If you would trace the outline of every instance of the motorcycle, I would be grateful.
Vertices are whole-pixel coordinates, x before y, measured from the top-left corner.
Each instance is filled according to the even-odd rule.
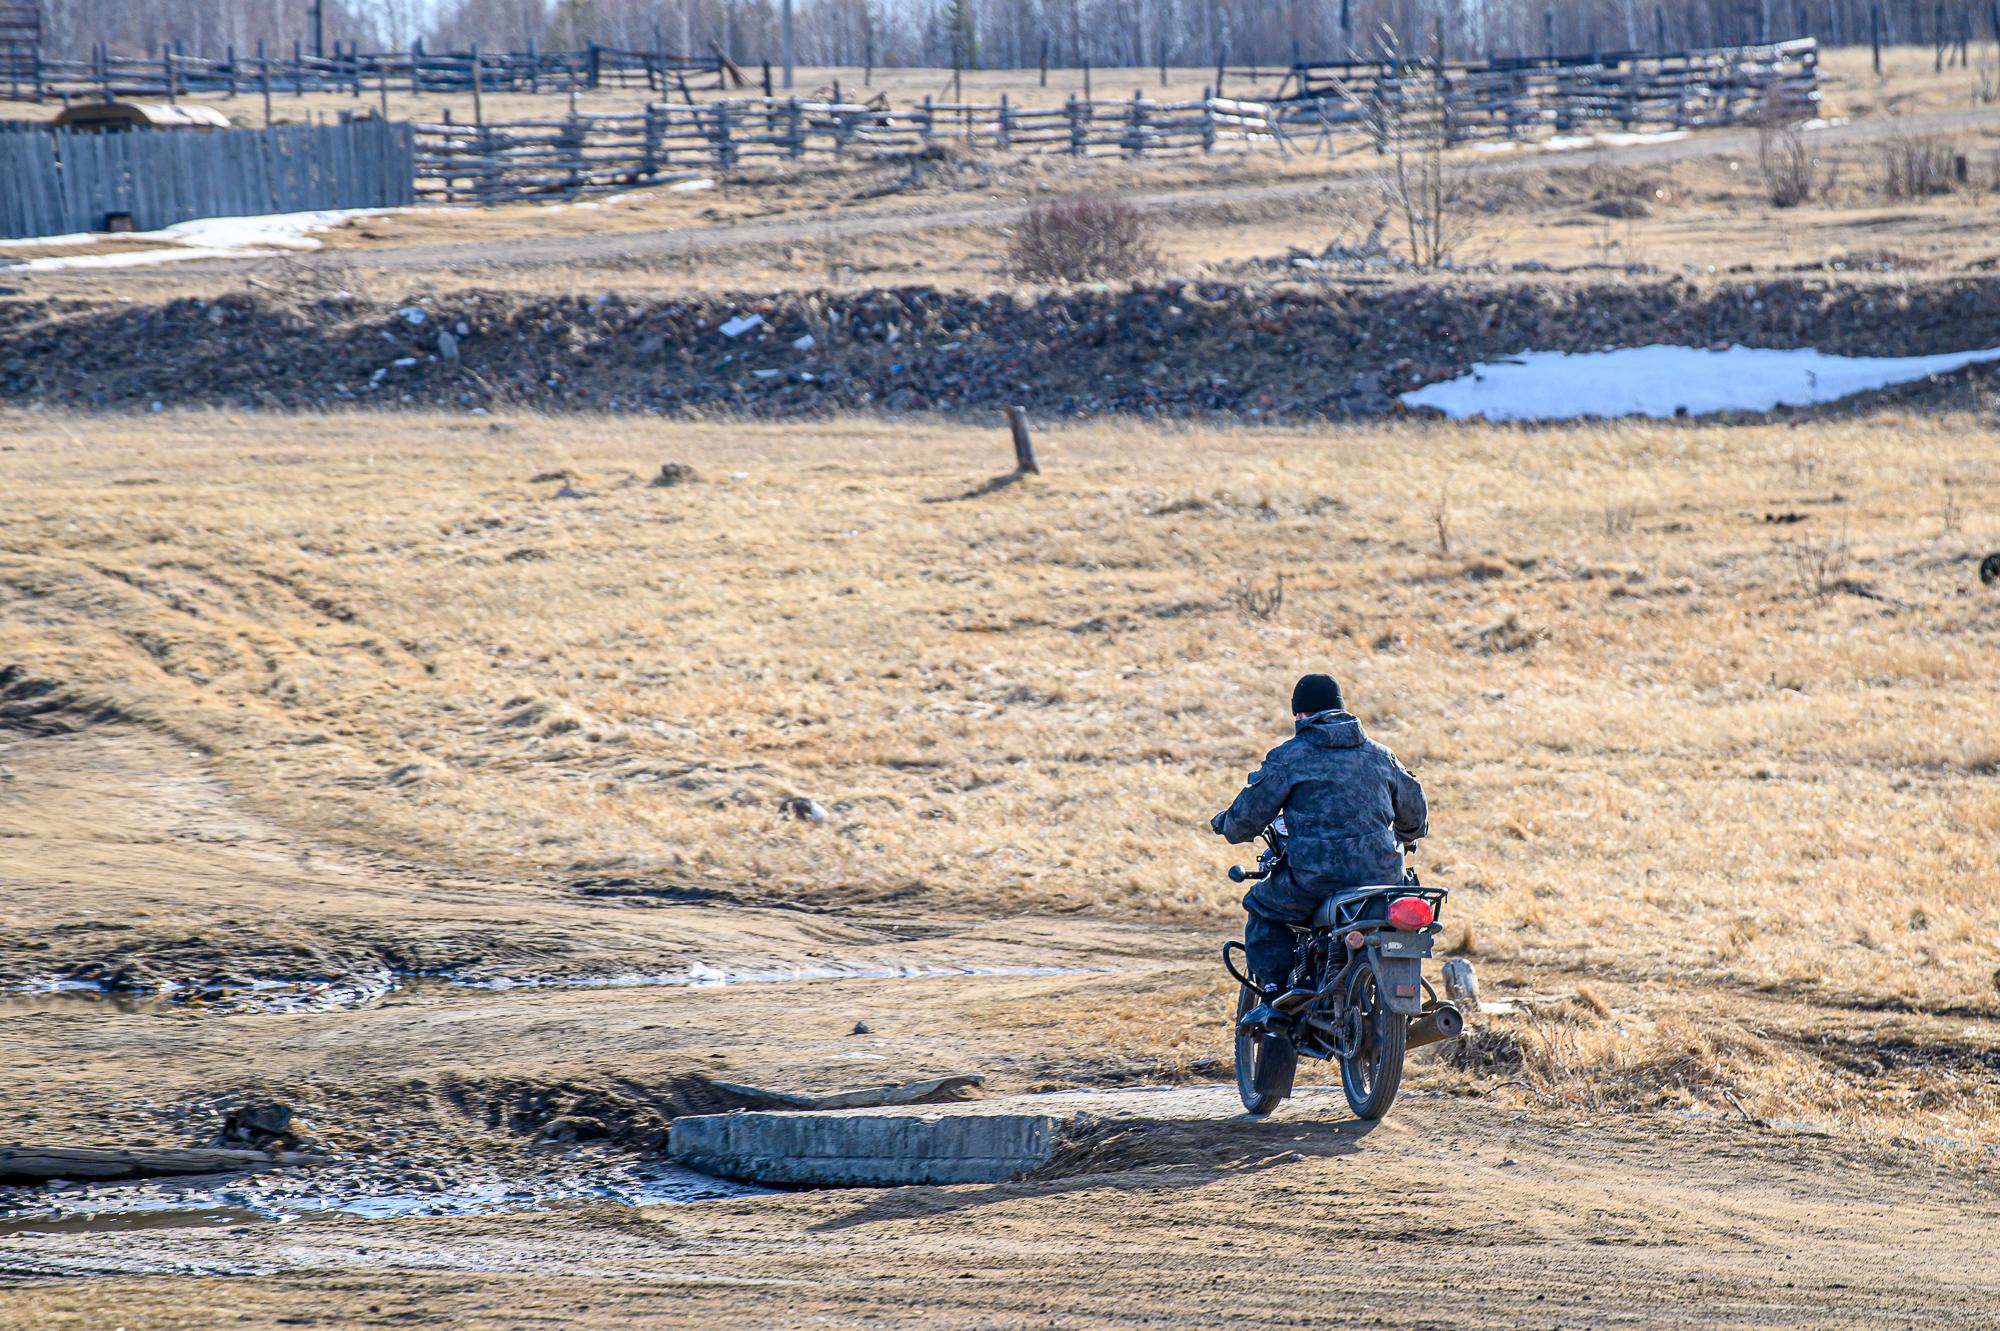
[[[1346,888],[1322,903],[1309,925],[1295,925],[1295,963],[1287,990],[1275,1003],[1279,1018],[1265,1027],[1245,1028],[1239,1022],[1262,998],[1245,965],[1239,970],[1230,954],[1245,951],[1240,940],[1224,944],[1223,964],[1239,985],[1235,1062],[1239,1094],[1248,1113],[1267,1116],[1291,1095],[1299,1057],[1337,1061],[1348,1106],[1359,1119],[1379,1119],[1388,1111],[1399,1089],[1407,1050],[1461,1035],[1465,1020],[1455,1004],[1442,1000],[1420,971],[1423,958],[1431,957],[1448,889],[1423,887],[1414,868],[1406,867],[1402,884]],[[1228,877],[1239,883],[1267,878],[1285,863],[1282,827],[1272,826],[1261,833],[1265,846],[1253,871],[1232,865]]]

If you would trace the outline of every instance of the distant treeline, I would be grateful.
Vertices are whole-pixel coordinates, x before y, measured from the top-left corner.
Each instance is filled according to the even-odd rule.
[[[1288,64],[1297,52],[1309,61],[1376,57],[1390,41],[1407,53],[1426,53],[1441,35],[1449,57],[1714,47],[1809,35],[1827,45],[1867,43],[1875,26],[1889,45],[1995,40],[2000,14],[1996,0],[1537,0],[1045,0],[794,0],[794,42],[799,64],[964,67],[1096,66]],[[714,43],[743,65],[781,58],[780,0],[323,0],[322,39],[372,50],[403,49],[420,37],[430,49],[575,49],[594,42],[628,49],[706,53]],[[47,54],[84,59],[99,41],[130,53],[149,53],[178,41],[189,55],[217,55],[227,46],[313,49],[315,0],[44,0]]]

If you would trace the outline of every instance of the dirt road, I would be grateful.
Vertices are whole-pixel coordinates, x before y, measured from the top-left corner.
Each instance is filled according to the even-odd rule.
[[[342,253],[363,269],[390,272],[434,270],[503,272],[619,260],[657,259],[776,244],[831,241],[865,236],[916,235],[927,231],[1010,225],[1022,215],[1027,204],[995,195],[964,203],[936,201],[827,210],[705,227],[593,234],[586,230],[464,243],[381,245]],[[1291,201],[1374,188],[1359,171],[1341,175],[1260,185],[1235,183],[1173,189],[1120,192],[1127,201],[1152,211],[1181,211],[1219,205],[1243,206]],[[1900,134],[1950,133],[2000,124],[2000,108],[1983,108],[1854,121],[1814,131],[1815,142],[1829,146],[1869,144]],[[1608,161],[1634,167],[1756,153],[1758,136],[1751,130],[1698,131],[1684,138],[1594,149]],[[1499,156],[1474,166],[1480,175],[1506,175],[1538,171],[1578,155],[1526,152]],[[175,264],[176,275],[230,272],[251,259]]]
[[[1549,1113],[1427,1090],[1424,1066],[1391,1119],[1370,1132],[1319,1100],[1300,1102],[1269,1122],[1131,1123],[1083,1140],[1042,1177],[997,1186],[774,1194],[647,1208],[584,1204],[477,1217],[312,1217],[283,1224],[162,1215],[0,1226],[0,1327],[392,1326],[1221,1325],[1583,1326],[1986,1325],[2000,1292],[1987,1244],[2000,1204],[1964,1169],[1833,1137],[1694,1116]],[[673,1113],[720,1107],[713,1078],[809,1087],[979,1069],[993,1090],[1145,1081],[1162,1070],[1120,1062],[1121,1026],[1208,983],[1207,941],[1190,931],[1077,920],[896,920],[586,893],[562,884],[508,883],[300,841],[241,807],[176,743],[112,723],[0,744],[0,831],[11,851],[0,956],[19,975],[40,951],[86,954],[101,937],[130,970],[308,970],[433,966],[540,980],[708,965],[718,974],[846,968],[855,978],[766,983],[489,989],[435,983],[385,1001],[289,1014],[188,1005],[125,1012],[99,1001],[15,998],[0,1038],[15,1093],[0,1104],[0,1139],[113,1141],[199,1131],[203,1107],[251,1095],[300,1104],[330,1148],[395,1176],[457,1177],[474,1168],[607,1169],[606,1146],[535,1145],[534,1125],[558,1113],[595,1115],[629,1152]]]

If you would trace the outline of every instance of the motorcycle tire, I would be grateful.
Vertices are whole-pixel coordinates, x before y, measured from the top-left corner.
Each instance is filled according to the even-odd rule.
[[[1260,1116],[1271,1114],[1291,1094],[1297,1066],[1297,1052],[1291,1041],[1283,1035],[1257,1034],[1239,1028],[1235,1032],[1235,1062],[1239,1095],[1247,1113]],[[1238,1020],[1259,1001],[1249,986],[1239,986],[1239,1000],[1235,1015]]]
[[[1375,1120],[1386,1114],[1399,1089],[1407,1047],[1408,1019],[1388,1009],[1372,968],[1364,964],[1348,982],[1347,1011],[1358,1015],[1358,1048],[1339,1059],[1343,1089],[1352,1112],[1360,1119]]]

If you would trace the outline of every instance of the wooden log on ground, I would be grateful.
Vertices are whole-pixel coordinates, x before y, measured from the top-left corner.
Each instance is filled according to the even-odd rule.
[[[185,1149],[0,1146],[0,1184],[37,1184],[55,1180],[102,1181],[146,1177],[236,1172],[317,1163],[325,1157],[302,1153],[273,1153],[244,1149]]]
[[[933,1097],[983,1085],[983,1075],[965,1074],[826,1094],[810,1094],[779,1091],[720,1081],[709,1083],[717,1089],[753,1102],[807,1110],[851,1109],[918,1103]]]

